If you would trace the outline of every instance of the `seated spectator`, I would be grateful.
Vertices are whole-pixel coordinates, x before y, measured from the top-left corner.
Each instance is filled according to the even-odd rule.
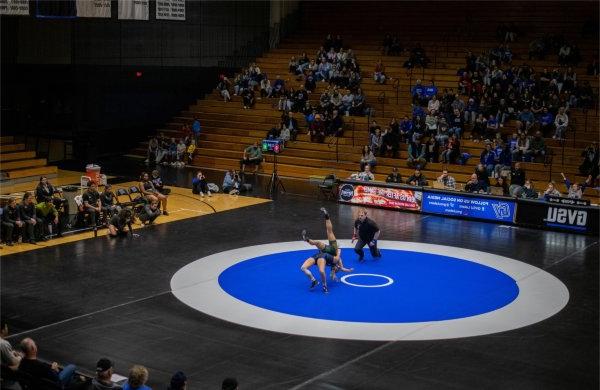
[[[415,141],[410,143],[408,150],[408,155],[407,164],[411,167],[424,168],[427,162],[425,157],[426,151],[425,145],[422,145],[420,140],[416,139]]]
[[[482,165],[484,164],[478,164],[475,170],[475,174],[477,175],[478,179],[484,190],[485,191],[487,192],[490,185],[489,175],[488,174],[486,168]]]
[[[20,210],[14,197],[9,198],[7,203],[3,210],[1,218],[2,222],[2,231],[4,235],[4,239],[8,247],[9,246],[13,246],[13,240],[21,234],[20,230],[26,224],[21,219]],[[17,230],[17,234],[15,234],[15,230]]]
[[[579,167],[579,172],[583,175],[587,176],[590,175],[594,177],[598,175],[599,154],[597,143],[592,143],[582,152],[581,157],[583,157],[583,161]]]
[[[182,137],[179,141],[177,145],[176,156],[176,160],[173,165],[174,165],[181,168],[181,167],[185,166],[185,162],[183,162],[187,159],[185,157],[188,146],[185,143],[183,138]]]
[[[272,89],[271,84],[269,79],[266,76],[261,80],[260,85],[260,97],[257,99],[267,98],[271,96]]]
[[[486,126],[486,134],[484,138],[485,139],[491,140],[495,138],[496,133],[498,132],[499,126],[498,121],[494,115],[489,115]]]
[[[493,176],[496,160],[496,153],[492,150],[492,146],[490,143],[486,143],[485,148],[481,153],[480,158],[480,163],[485,167],[487,171],[489,176]]]
[[[225,378],[222,383],[222,385],[221,390],[238,390],[238,381],[234,378]]]
[[[530,199],[538,199],[538,194],[534,187],[533,181],[529,179],[527,179],[522,189],[520,196],[521,198]]]
[[[409,143],[412,138],[413,130],[413,123],[409,118],[408,116],[404,116],[403,120],[400,123],[400,135],[405,142]]]
[[[513,169],[511,169],[511,184],[509,188],[511,196],[515,196],[519,197],[522,190],[522,186],[524,186],[525,182],[525,171],[521,167],[520,163],[516,162]]]
[[[543,163],[546,152],[546,147],[545,142],[540,131],[536,131],[535,135],[532,138],[530,142],[530,147],[527,154],[531,157],[532,161],[536,161],[536,158],[541,157]]]
[[[427,162],[433,163],[437,163],[439,160],[439,145],[433,137],[430,137],[426,143],[425,146],[426,150],[426,154],[425,159],[426,157]]]
[[[477,103],[474,98],[469,98],[469,99],[464,111],[464,123],[468,123],[473,124],[476,120],[479,110],[478,104]]]
[[[108,221],[108,235],[111,237],[124,237],[129,234],[133,234],[131,224],[133,221],[133,214],[131,210],[127,208],[119,209],[119,212],[113,215]]]
[[[391,155],[391,157],[396,158],[398,157],[399,143],[398,131],[395,132],[388,128],[385,128],[381,136],[380,156],[384,157],[385,156]]]
[[[485,192],[484,186],[483,185],[478,178],[477,174],[473,173],[470,177],[468,181],[466,183],[464,189],[467,192]]]
[[[69,387],[74,377],[76,367],[70,363],[61,370],[56,362],[49,365],[38,360],[38,349],[36,343],[30,338],[25,338],[20,342],[20,347],[24,355],[19,364],[19,371],[29,375],[37,382],[36,385],[40,387],[41,381],[45,380],[55,384],[60,387]]]
[[[111,378],[113,374],[113,364],[109,359],[103,358],[97,362],[96,369],[96,377],[92,379],[91,385],[92,389],[90,390],[122,390],[121,386],[119,386],[112,382]]]
[[[519,115],[517,123],[517,128],[524,132],[526,134],[533,125],[535,121],[534,115],[533,114],[528,107],[524,107],[522,111]]]
[[[151,180],[154,187],[158,192],[164,195],[169,195],[171,191],[169,188],[165,187],[162,179],[158,170],[154,169],[151,173]]]
[[[229,90],[231,86],[231,82],[229,81],[227,77],[222,76],[219,82],[216,87],[219,92],[219,93],[223,98],[225,102],[227,102],[231,101],[231,98]]]
[[[435,112],[436,113],[440,111],[440,101],[438,100],[436,95],[433,95],[429,101],[427,105],[427,108],[430,113],[433,112]]]
[[[255,103],[255,96],[254,92],[251,88],[247,88],[242,94],[243,104],[243,108],[246,109],[250,109],[254,107]]]
[[[134,365],[129,372],[128,379],[123,386],[123,390],[153,390],[145,384],[148,379],[148,370],[144,366],[138,365]]]
[[[573,199],[581,199],[583,195],[586,185],[585,183],[581,184],[581,185],[577,183],[571,183],[569,179],[561,172],[561,175],[565,184],[566,188],[568,192],[566,197]]]
[[[411,91],[412,101],[413,104],[421,106],[421,105],[428,104],[428,100],[425,93],[425,87],[421,84],[421,80],[417,79],[416,82],[415,86],[413,86]]]
[[[371,166],[368,164],[366,164],[360,173],[359,172],[356,178],[357,180],[366,181],[370,181],[374,180],[374,175],[371,171]]]
[[[508,176],[505,172],[510,171],[512,160],[512,155],[510,151],[507,146],[503,145],[502,140],[497,140],[493,149],[495,157],[494,162],[495,164],[493,177]]]
[[[397,167],[395,167],[391,170],[393,171],[387,176],[386,181],[388,183],[403,183],[401,175]]]
[[[241,180],[239,174],[234,170],[231,169],[226,172],[222,186],[224,192],[232,195],[236,195],[240,193]]]
[[[147,153],[147,159],[144,161],[148,164],[155,163],[157,162],[157,154],[159,147],[159,143],[157,138],[155,137],[151,137],[148,144]]]
[[[418,167],[413,174],[407,180],[407,184],[409,184],[413,186],[426,186],[427,182],[426,178],[422,175],[421,171]]]
[[[530,142],[529,138],[523,133],[518,137],[516,148],[512,152],[512,161],[525,161],[526,157],[530,154]]]
[[[196,145],[198,145],[201,131],[201,125],[199,120],[200,119],[196,117],[193,122],[191,128]]]
[[[503,196],[510,196],[509,187],[506,177],[500,176],[496,179],[496,184],[495,182],[494,187],[501,188]]]
[[[281,79],[280,75],[277,75],[272,87],[271,94],[269,97],[280,97],[285,91],[285,83],[283,79]]]
[[[144,204],[143,207],[139,213],[138,216],[142,224],[152,224],[159,215],[161,215],[161,211],[159,207],[159,201],[153,197],[150,201]]]
[[[171,377],[170,384],[167,389],[168,390],[186,390],[187,388],[187,378],[185,374],[181,371],[178,371]]]
[[[140,179],[140,182],[138,186],[140,193],[150,201],[157,199],[161,203],[162,207],[162,214],[169,215],[167,209],[167,205],[168,197],[158,191],[147,172],[142,172]]]
[[[244,151],[242,160],[240,161],[241,167],[241,172],[244,173],[246,165],[254,165],[255,167],[254,173],[257,173],[263,159],[262,155],[262,151],[258,144],[258,142],[254,142],[254,144],[247,147]]]
[[[446,143],[445,148],[441,155],[443,163],[448,163],[452,164],[455,163],[460,155],[460,142],[457,138],[455,134],[452,134]]]
[[[386,80],[385,70],[385,66],[382,63],[379,59],[375,65],[373,75],[374,81],[380,84],[384,84]]]
[[[116,205],[116,196],[112,189],[112,185],[108,184],[104,186],[104,191],[100,195],[101,211],[105,214],[107,219],[109,219],[120,210],[120,206]]]
[[[555,133],[552,138],[555,139],[564,140],[566,131],[569,123],[569,119],[565,111],[564,107],[560,107],[558,113],[555,118],[554,125],[555,123]]]
[[[314,118],[316,118],[311,123],[309,127],[309,133],[311,142],[316,142],[323,143],[325,139],[325,124],[322,118],[322,114],[316,114]]]
[[[444,169],[441,175],[437,178],[437,182],[442,184],[447,188],[452,189],[456,189],[456,181],[454,177],[450,176],[447,169]]]
[[[344,126],[344,122],[337,109],[334,109],[330,120],[327,129],[326,134],[334,136],[339,137],[343,136]]]
[[[375,167],[376,163],[376,158],[371,148],[367,145],[366,144],[363,148],[360,163],[360,170],[362,171],[364,170],[366,165],[367,165],[371,166],[369,168]]]
[[[27,235],[27,239],[31,244],[35,244],[37,239],[38,240],[46,241],[47,239],[43,234],[43,221],[37,217],[36,212],[35,205],[33,201],[33,196],[30,192],[26,192],[19,207],[20,220],[24,222]]]
[[[365,97],[362,92],[362,88],[358,88],[353,100],[352,105],[350,109],[350,113],[351,115],[360,116],[365,116],[369,109],[366,107],[365,102]]]
[[[208,183],[206,178],[201,171],[198,171],[196,175],[197,176],[192,179],[192,193],[195,194],[199,194],[203,199],[205,195],[205,192],[210,198],[212,195],[208,187]]]
[[[544,199],[550,196],[556,197],[560,197],[562,196],[560,192],[556,189],[555,183],[552,181],[550,182],[549,182],[547,187],[543,194],[540,195],[540,198],[544,198]]]
[[[48,239],[51,234],[55,233],[58,237],[62,236],[62,228],[59,222],[59,217],[58,212],[53,204],[52,197],[46,197],[43,201],[36,204],[35,208],[37,217],[40,221],[40,229],[42,232],[44,238]],[[44,232],[45,227],[49,227],[48,236],[46,236],[46,232]]]
[[[0,356],[2,365],[12,371],[17,371],[22,357],[17,351],[15,351],[10,343],[6,338],[9,335],[7,323],[3,323],[2,327],[0,330]],[[4,376],[3,373],[2,384],[2,388],[8,390],[20,390],[21,388],[19,384],[14,380]]]
[[[289,62],[288,63],[288,69],[289,73],[296,74],[297,68],[298,70],[299,63],[295,56],[292,56]]]
[[[548,107],[543,107],[542,112],[539,119],[540,129],[540,130],[545,138],[549,135],[553,125],[554,125],[554,117],[552,113],[548,111]]]
[[[37,203],[42,202],[48,197],[52,197],[54,193],[54,188],[48,181],[47,177],[43,176],[40,179],[35,191],[35,198]]]
[[[464,130],[464,120],[460,109],[456,108],[453,110],[453,114],[448,121],[449,130],[449,134],[455,134],[458,139],[460,139]]]
[[[376,129],[375,133],[374,134],[370,134],[369,138],[370,138],[369,146],[373,152],[374,155],[378,155],[382,144],[382,134],[380,129]]]

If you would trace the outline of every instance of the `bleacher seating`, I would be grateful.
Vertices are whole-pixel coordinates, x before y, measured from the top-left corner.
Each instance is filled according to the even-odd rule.
[[[399,3],[368,4],[356,3],[339,13],[336,4],[305,2],[303,6],[302,30],[256,60],[261,70],[273,79],[276,74],[282,75],[291,86],[297,86],[294,75],[288,74],[288,60],[304,51],[312,59],[327,33],[342,34],[345,45],[355,52],[363,77],[361,86],[369,104],[375,111],[374,119],[384,126],[394,115],[397,119],[410,112],[410,88],[420,78],[424,84],[435,83],[441,93],[445,87],[457,90],[457,70],[464,67],[466,50],[478,53],[498,45],[495,33],[499,21],[514,21],[526,34],[510,45],[514,55],[513,65],[529,64],[536,70],[559,67],[555,55],[548,55],[545,60],[528,60],[528,44],[534,38],[548,32],[561,33],[579,46],[583,60],[575,69],[579,82],[590,81],[597,97],[598,76],[585,76],[585,67],[598,52],[598,39],[582,39],[579,34],[581,26],[590,13],[590,7],[597,10],[599,4],[537,3],[518,3],[507,7],[501,3],[489,3],[489,6],[469,9],[468,20],[462,7],[450,2],[436,3],[435,7],[421,3],[416,6]],[[216,91],[187,109],[160,130],[168,136],[178,136],[182,123],[190,123],[194,117],[199,117],[203,129],[193,162],[196,166],[220,169],[237,168],[243,147],[264,137],[267,131],[278,122],[281,113],[273,107],[274,99],[258,100],[254,109],[243,110],[240,96],[225,104]],[[306,134],[300,134],[296,142],[289,142],[278,160],[278,171],[281,176],[304,178],[315,175],[335,174],[339,177],[346,177],[358,170],[361,146],[367,143],[368,131],[367,117],[345,117],[347,131],[337,142],[311,143]],[[570,110],[571,127],[565,143],[546,138],[546,143],[553,155],[551,164],[524,163],[528,177],[536,181],[536,189],[543,190],[550,179],[561,183],[560,171],[575,180],[582,181],[577,169],[582,149],[591,142],[598,141],[598,110]],[[419,41],[432,62],[426,69],[416,68],[409,72],[401,66],[408,56],[383,56],[381,42],[386,32],[398,33],[405,47]],[[468,132],[460,147],[474,156],[465,166],[451,164],[448,169],[458,182],[463,182],[473,170],[484,144],[468,141]],[[378,158],[376,179],[383,180],[395,165],[405,178],[413,171],[405,165],[406,145],[401,145],[400,159]],[[373,82],[372,77],[375,61],[383,59],[389,81],[383,85]],[[423,172],[431,180],[439,175],[443,165],[430,163]],[[316,102],[327,83],[318,83],[315,93],[310,95],[310,100]],[[587,188],[585,195],[598,204],[598,192]],[[271,158],[267,157],[262,169],[264,173],[272,172]],[[427,7],[430,25],[423,25],[423,7]],[[511,134],[516,124],[510,121],[502,131]],[[439,14],[453,23],[433,23]],[[302,130],[306,129],[303,115],[296,115]],[[140,145],[137,153],[145,155],[145,145]],[[500,10],[490,14],[487,9]]]
[[[7,175],[4,179],[3,184],[14,183],[39,179],[40,176],[46,176],[52,178],[56,176],[58,170],[56,166],[48,166],[46,158],[36,158],[36,151],[26,151],[25,144],[15,142],[14,136],[2,136],[0,139],[0,171]]]

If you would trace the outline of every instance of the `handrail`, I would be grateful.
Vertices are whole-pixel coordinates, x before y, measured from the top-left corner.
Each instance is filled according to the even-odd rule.
[[[335,144],[336,159],[336,163],[340,162],[339,161],[339,138],[337,135],[333,135],[331,138],[330,142],[328,142],[328,148],[332,148],[333,146],[331,145]]]
[[[377,99],[380,104],[381,102],[382,108],[382,117],[385,117],[385,102],[386,96],[385,91],[383,91],[378,95]]]
[[[392,85],[393,89],[396,91],[396,105],[400,104],[399,103],[399,93],[400,85],[399,78],[395,78]]]
[[[406,75],[409,79],[409,92],[413,93],[412,92],[412,78],[413,70],[414,69],[410,68],[406,70]]]
[[[354,118],[351,118],[349,121],[352,127],[352,145],[354,148],[355,144],[355,130],[356,122]]]

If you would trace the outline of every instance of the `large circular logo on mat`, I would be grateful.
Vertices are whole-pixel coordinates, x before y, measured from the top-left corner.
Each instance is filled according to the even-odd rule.
[[[559,280],[545,271],[522,262],[488,253],[452,247],[408,242],[380,241],[381,259],[371,259],[367,253],[365,262],[359,263],[349,240],[339,240],[345,266],[354,268],[353,273],[338,273],[336,281],[331,280],[326,268],[329,293],[322,292],[320,285],[311,290],[309,278],[299,269],[303,261],[315,253],[315,249],[302,242],[289,242],[254,246],[218,253],[190,263],[178,271],[171,280],[172,293],[184,303],[207,314],[239,324],[278,332],[319,337],[367,340],[418,340],[466,337],[506,331],[536,323],[560,311],[569,300],[568,290]],[[322,279],[315,265],[311,271],[317,280]]]

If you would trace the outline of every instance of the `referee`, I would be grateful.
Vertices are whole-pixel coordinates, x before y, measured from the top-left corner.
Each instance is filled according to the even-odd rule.
[[[358,218],[355,220],[352,242],[358,240],[355,246],[354,250],[359,256],[359,261],[364,261],[364,255],[363,246],[368,245],[373,258],[378,258],[382,256],[377,246],[377,241],[380,234],[380,230],[377,224],[371,219],[367,217],[367,211],[364,207],[359,210]]]

